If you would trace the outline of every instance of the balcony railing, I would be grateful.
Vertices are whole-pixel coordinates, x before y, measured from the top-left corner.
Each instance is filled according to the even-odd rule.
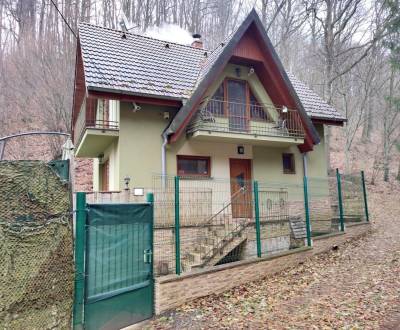
[[[107,130],[119,130],[119,111],[117,103],[111,103],[116,101],[112,101],[100,99],[85,99],[82,105],[79,113],[75,122],[74,131],[74,144],[78,146],[82,139],[86,129],[90,128],[94,129]]]
[[[240,103],[215,99],[211,99],[203,109],[199,110],[195,118],[188,127],[187,133],[193,133],[197,131],[202,131],[229,133],[236,133],[257,136],[290,137],[293,138],[304,138],[304,130],[301,119],[297,111],[286,107],[280,107],[272,105],[261,104]]]

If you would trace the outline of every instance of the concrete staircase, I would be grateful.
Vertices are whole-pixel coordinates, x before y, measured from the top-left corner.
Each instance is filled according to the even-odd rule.
[[[246,241],[247,237],[245,233],[246,228],[250,220],[244,218],[236,219],[228,218],[224,216],[225,220],[221,225],[217,224],[211,224],[207,227],[205,236],[200,238],[193,250],[187,253],[183,257],[181,262],[183,271],[188,271],[195,269],[212,266],[217,264],[231,252]]]

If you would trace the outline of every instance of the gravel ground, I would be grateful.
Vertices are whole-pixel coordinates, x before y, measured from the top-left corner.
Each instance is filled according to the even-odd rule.
[[[246,284],[219,295],[215,295],[199,299],[183,306],[173,312],[155,319],[145,328],[154,329],[327,329],[400,329],[400,186],[388,185],[379,187],[369,187],[370,192],[369,196],[373,230],[371,234],[340,246],[338,250],[311,258],[303,264],[262,280]]]

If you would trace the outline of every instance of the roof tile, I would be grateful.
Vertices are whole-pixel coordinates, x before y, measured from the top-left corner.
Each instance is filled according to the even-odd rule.
[[[189,98],[199,82],[203,79],[218,58],[230,37],[212,51],[155,39],[130,33],[125,33],[126,38],[122,38],[124,32],[88,24],[83,22],[79,27],[79,35],[83,58],[86,84],[89,89],[105,89],[116,90],[132,94],[159,96],[170,98],[183,99]],[[338,112],[292,74],[287,74],[308,115],[312,118],[336,120],[345,120]]]

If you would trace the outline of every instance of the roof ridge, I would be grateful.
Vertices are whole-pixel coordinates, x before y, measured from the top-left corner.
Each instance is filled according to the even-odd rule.
[[[209,50],[192,46],[164,40],[151,37],[140,34],[127,31],[123,31],[123,30],[106,27],[87,22],[80,22],[78,26],[78,32],[79,30],[81,25],[85,25],[90,26],[101,29],[128,34],[130,35],[152,40],[175,45],[181,46],[193,49],[204,52],[209,52]]]

